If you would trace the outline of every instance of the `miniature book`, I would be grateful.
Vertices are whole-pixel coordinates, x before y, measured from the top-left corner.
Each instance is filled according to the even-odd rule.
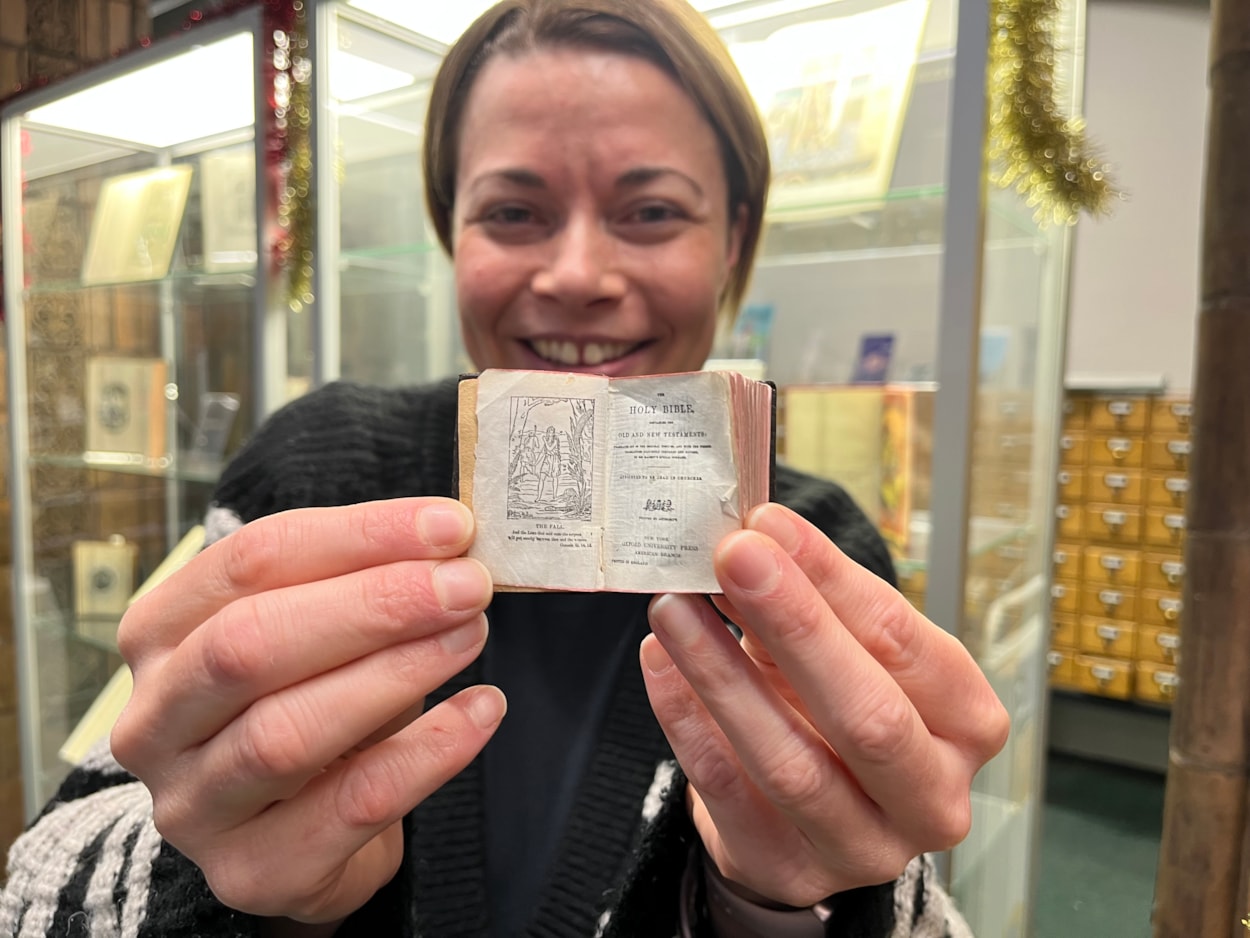
[[[775,386],[724,371],[616,378],[543,371],[490,370],[460,380],[457,469],[460,499],[473,510],[478,530],[470,553],[490,570],[497,589],[719,593],[711,556],[721,538],[740,527],[750,508],[771,498],[775,450]]]

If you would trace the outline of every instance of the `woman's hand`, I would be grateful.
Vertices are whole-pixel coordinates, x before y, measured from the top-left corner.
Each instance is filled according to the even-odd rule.
[[[424,697],[476,658],[487,638],[484,611],[493,591],[489,575],[479,563],[461,556],[473,537],[472,515],[448,498],[409,498],[335,508],[296,510],[257,520],[204,551],[128,610],[119,630],[120,651],[134,672],[135,692],[112,733],[113,753],[152,791],[155,826],[166,839],[200,867],[220,901],[243,912],[315,922],[336,922],[354,911],[394,875],[402,856],[401,818],[473,759],[503,716],[504,700],[496,688],[471,687],[422,714]]]
[[[650,614],[654,634],[643,640],[641,655],[651,704],[689,781],[691,813],[708,854],[726,878],[768,899],[791,906],[809,906],[839,891],[894,880],[916,854],[955,846],[970,830],[970,785],[975,774],[1007,741],[1008,716],[974,661],[958,641],[922,616],[888,584],[850,560],[818,530],[787,508],[771,503],[752,512],[743,531],[732,533],[719,544],[714,562],[725,596],[714,598],[718,607],[745,631],[740,645],[703,598],[671,594],[654,599]]]

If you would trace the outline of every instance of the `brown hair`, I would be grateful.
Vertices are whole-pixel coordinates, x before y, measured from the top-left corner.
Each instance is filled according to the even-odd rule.
[[[723,311],[734,315],[747,289],[760,236],[770,176],[767,142],[757,109],[723,42],[706,20],[683,0],[502,0],[475,21],[447,53],[432,86],[424,134],[424,175],[427,205],[441,244],[452,254],[452,225],[460,125],[466,100],[481,68],[496,54],[515,54],[558,46],[590,48],[640,57],[667,72],[690,96],[711,124],[719,143],[728,186],[728,221],[733,225],[741,206],[747,215],[738,262],[720,300]]]

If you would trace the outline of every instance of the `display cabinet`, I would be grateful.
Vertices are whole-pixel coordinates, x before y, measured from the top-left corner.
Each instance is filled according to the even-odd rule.
[[[263,416],[287,398],[302,356],[287,343],[292,311],[272,297],[265,208],[263,115],[269,107],[262,66],[265,46],[259,9],[204,24],[194,32],[14,99],[2,112],[4,293],[7,333],[14,602],[25,798],[29,814],[46,801],[69,766],[57,754],[120,662],[116,650],[116,625],[132,594],[201,518],[222,462]]]
[[[1040,224],[1030,197],[986,183],[987,69],[992,4],[945,0],[728,3],[704,0],[706,14],[729,42],[768,126],[775,169],[768,223],[746,310],[768,330],[751,341],[782,398],[780,455],[846,484],[891,542],[903,589],[934,621],[960,638],[976,658],[1013,717],[1007,748],[978,775],[973,789],[973,832],[943,860],[944,872],[976,935],[1028,935],[1042,794],[1052,538],[1066,309],[1069,228]],[[1083,5],[1068,2],[1052,24],[1057,84],[1069,94],[1058,106],[1069,111],[1079,98]]]

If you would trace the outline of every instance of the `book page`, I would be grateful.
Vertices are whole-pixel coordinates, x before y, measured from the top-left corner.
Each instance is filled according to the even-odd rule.
[[[476,539],[468,554],[486,564],[498,587],[531,587],[566,590],[594,590],[602,587],[601,562],[605,480],[602,465],[608,436],[606,377],[543,372],[486,370],[477,378],[477,444],[473,480],[473,509],[478,522]]]
[[[720,592],[712,567],[712,553],[720,538],[741,527],[737,475],[734,463],[726,379],[722,373],[705,372],[660,377],[621,378],[612,382],[609,391],[609,447],[607,451],[607,496],[605,538],[605,576],[607,588],[624,591]]]

